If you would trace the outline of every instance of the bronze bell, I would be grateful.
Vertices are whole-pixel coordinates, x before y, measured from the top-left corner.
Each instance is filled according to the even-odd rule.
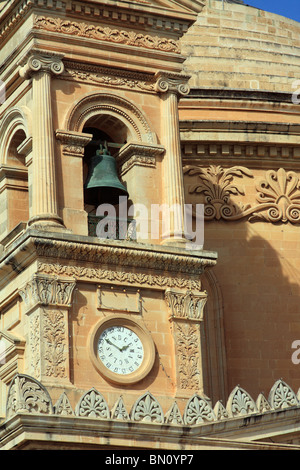
[[[85,203],[97,206],[104,203],[115,205],[119,203],[119,196],[129,196],[127,190],[119,180],[117,173],[116,160],[107,149],[100,145],[100,149],[97,150],[95,155],[92,155],[88,171],[88,175],[84,186],[85,190]]]

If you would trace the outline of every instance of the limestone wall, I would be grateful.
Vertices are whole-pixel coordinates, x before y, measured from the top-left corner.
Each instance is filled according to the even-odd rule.
[[[198,15],[198,20],[189,30],[182,39],[182,54],[188,57],[185,63],[185,72],[192,74],[191,86],[212,88],[219,87],[243,89],[253,89],[290,92],[294,80],[300,78],[300,58],[299,54],[300,42],[300,24],[289,19],[248,6],[224,3],[224,11],[221,1],[208,0],[205,8],[202,13]]]

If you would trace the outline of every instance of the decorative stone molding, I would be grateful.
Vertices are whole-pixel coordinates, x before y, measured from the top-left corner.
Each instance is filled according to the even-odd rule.
[[[273,386],[270,392],[268,400],[270,405],[272,409],[284,409],[293,406],[299,406],[300,402],[293,390],[282,380],[278,380]]]
[[[171,53],[180,54],[180,49],[179,42],[173,39],[139,33],[132,31],[113,29],[106,25],[102,26],[98,24],[87,23],[63,19],[58,17],[40,16],[35,15],[34,20],[34,29],[42,29],[42,30],[91,39],[117,44],[161,51]]]
[[[237,386],[231,393],[228,400],[226,409],[230,417],[233,417],[247,415],[252,413],[256,413],[258,411],[255,403],[251,396],[244,390],[241,387]]]
[[[76,405],[74,413],[66,392],[62,393],[54,407],[51,398],[46,388],[34,378],[23,374],[16,374],[11,381],[8,391],[6,406],[6,415],[7,419],[18,413],[62,415],[105,420],[132,422],[143,422],[157,424],[165,423],[171,426],[187,426],[192,427],[205,424],[253,416],[262,416],[267,413],[273,413],[291,408],[300,409],[300,403],[294,391],[281,379],[274,384],[267,399],[260,393],[256,402],[264,405],[258,407],[250,395],[239,386],[235,387],[228,399],[226,407],[218,400],[213,408],[208,398],[195,393],[186,401],[183,412],[180,412],[177,402],[174,401],[168,411],[164,414],[162,407],[157,399],[148,391],[138,398],[132,407],[130,414],[127,413],[123,396],[119,398],[110,411],[109,406],[103,395],[93,388],[83,394]]]
[[[271,406],[266,398],[263,393],[260,393],[257,398],[256,403],[257,410],[261,413],[266,412],[271,410]]]
[[[35,274],[30,281],[27,282],[24,286],[19,289],[19,293],[23,300],[28,311],[38,304],[46,306],[53,305],[53,306],[70,307],[72,296],[76,283],[74,280],[66,279],[59,279],[61,278],[40,274]]]
[[[19,289],[19,293],[25,304],[25,311],[28,317],[29,327],[29,334],[28,343],[30,358],[30,371],[33,376],[38,378],[59,379],[68,380],[69,372],[69,360],[68,325],[67,310],[71,305],[72,296],[75,285],[74,279],[62,279],[45,275],[35,274],[29,282]]]
[[[76,261],[76,266],[69,266],[68,277],[75,267],[80,271],[84,270],[87,274],[90,270],[86,263],[94,263],[95,266],[99,263],[110,266],[110,269],[102,270],[107,273],[107,280],[116,278],[113,267],[120,267],[120,259],[122,259],[122,265],[140,268],[152,269],[163,272],[167,271],[179,274],[198,275],[202,273],[206,267],[214,266],[216,263],[216,254],[213,252],[203,252],[199,255],[193,253],[193,251],[165,251],[159,247],[152,249],[147,249],[135,242],[127,242],[121,243],[113,241],[95,244],[89,243],[84,243],[54,239],[53,240],[40,238],[35,240],[35,248],[38,256],[45,258],[54,258],[68,261],[72,260]],[[142,280],[143,276],[150,280],[152,279],[161,278],[161,285],[168,285],[164,279],[164,275],[131,273],[127,273],[127,279],[131,276],[141,280],[142,284],[146,282]],[[49,274],[56,274],[55,271],[60,270],[58,276],[62,275],[66,268],[63,267],[59,268],[60,264],[49,264],[47,269],[43,262],[38,269],[41,273],[41,266],[45,268]],[[85,267],[80,267],[80,261],[85,262]],[[120,280],[124,275],[118,270]],[[94,273],[102,271],[95,267]],[[187,284],[184,281],[183,287]],[[111,276],[108,271],[112,272]],[[176,286],[180,288],[180,284]]]
[[[208,422],[215,421],[216,419],[214,412],[207,400],[197,394],[196,394],[191,397],[187,403],[184,413],[183,420],[185,424],[190,425],[195,425],[202,424]]]
[[[165,299],[170,312],[171,327],[174,338],[176,365],[176,373],[178,393],[182,390],[202,390],[202,370],[201,343],[201,333],[200,324],[203,320],[204,308],[207,301],[207,293],[203,292],[195,293],[190,290],[181,291],[167,288],[165,292]]]
[[[45,51],[37,49],[31,49],[22,59],[19,63],[21,67],[19,71],[21,77],[26,79],[30,78],[32,74],[39,72],[43,72],[48,73],[55,75],[59,75],[63,73],[64,69],[64,65],[62,61],[64,55],[62,54]]]
[[[29,319],[29,324],[30,328],[29,337],[30,370],[33,377],[48,379],[60,379],[67,380],[69,372],[68,330],[66,312],[59,310],[40,309],[31,312]]]
[[[159,93],[165,93],[169,92],[177,94],[179,96],[185,96],[189,94],[190,88],[187,82],[190,78],[190,75],[171,73],[167,73],[160,71],[155,74],[156,81],[155,86],[155,91]]]
[[[111,411],[111,419],[121,420],[125,421],[129,421],[129,415],[126,409],[124,402],[123,397],[120,397],[116,403],[113,407]]]
[[[129,142],[122,147],[118,153],[116,159],[118,163],[120,170],[120,175],[122,176],[128,172],[134,165],[152,168],[156,168],[156,160],[158,156],[163,154],[165,150],[163,146],[158,145],[135,142]]]
[[[176,401],[173,404],[165,416],[165,422],[166,424],[181,425],[183,424],[183,419]]]
[[[159,288],[172,287],[197,289],[197,290],[201,289],[201,281],[198,279],[185,278],[181,276],[172,277],[172,276],[159,275],[143,273],[138,273],[123,271],[118,271],[110,269],[92,268],[84,266],[78,266],[47,263],[38,263],[38,270],[39,272],[48,274],[69,275],[77,279],[87,279],[97,282],[101,281],[114,282],[125,284],[133,284]]]
[[[57,402],[54,407],[55,413],[55,414],[65,416],[74,416],[74,412],[70,403],[69,399],[64,391],[59,398]]]
[[[95,92],[80,99],[71,110],[67,116],[65,128],[67,131],[80,132],[84,126],[85,123],[94,116],[104,114],[113,117],[126,123],[127,128],[128,128],[133,139],[138,142],[145,142],[156,145],[157,139],[144,115],[138,107],[128,100],[116,94],[100,92]]]
[[[174,340],[176,347],[175,355],[176,359],[177,378],[178,388],[178,393],[182,390],[202,390],[202,368],[200,352],[201,351],[200,336],[200,329],[198,324],[180,323],[176,321],[173,325],[173,330]]]
[[[155,86],[153,82],[153,75],[142,73],[114,69],[113,74],[111,69],[105,67],[93,66],[86,64],[72,62],[68,61],[65,67],[65,72],[60,77],[61,79],[78,81],[79,82],[97,84],[107,87],[118,88],[118,89],[122,88],[150,93],[155,93]]]
[[[259,142],[246,143],[242,142],[238,143],[233,143],[229,142],[221,143],[212,142],[196,143],[192,142],[193,136],[191,136],[191,141],[183,143],[183,160],[187,161],[196,160],[207,160],[210,162],[214,160],[219,161],[220,159],[224,160],[230,164],[235,160],[246,160],[248,165],[254,165],[258,163],[263,166],[274,166],[286,164],[288,162],[289,165],[298,164],[300,155],[300,149],[296,142],[287,142],[285,146],[281,143],[276,143],[272,142],[273,135],[271,133],[270,141],[261,146]],[[208,129],[200,129],[198,134],[201,135]],[[188,140],[188,136],[181,132],[181,135],[184,134],[184,140]],[[230,130],[234,136],[238,131]],[[223,133],[230,131],[227,129],[222,129]],[[214,132],[211,131],[208,133],[215,136]],[[263,137],[270,136],[267,132]],[[254,134],[253,139],[257,136]]]
[[[92,389],[85,393],[79,402],[76,408],[75,412],[77,416],[95,418],[108,419],[110,416],[108,406],[104,398],[96,389],[92,388]]]
[[[131,420],[136,421],[151,422],[161,424],[164,422],[164,417],[163,412],[161,406],[157,400],[148,392],[141,397],[135,403],[131,412]]]
[[[50,396],[48,392],[43,385],[33,378],[25,375],[17,374],[11,382],[8,392],[6,410],[6,417],[8,418],[17,413],[51,414],[54,412]]]
[[[214,413],[217,421],[230,418],[229,417],[229,415],[226,409],[221,401],[218,401],[215,405],[214,409]]]
[[[205,4],[205,0],[182,0],[176,3],[179,7],[175,14],[168,15],[164,14],[149,15],[149,11],[143,11],[143,5],[149,2],[140,1],[142,8],[136,12],[131,8],[125,4],[115,8],[111,5],[106,4],[99,6],[97,4],[87,3],[80,5],[72,0],[65,4],[65,13],[74,16],[78,16],[79,21],[83,14],[87,17],[98,20],[102,19],[107,22],[107,20],[127,26],[129,21],[133,25],[144,26],[148,29],[154,29],[158,28],[168,33],[172,32],[178,35],[183,34],[186,30],[196,12],[201,12]],[[39,9],[43,7],[47,10],[51,9],[52,12],[56,11],[61,14],[62,5],[60,1],[54,2],[51,0],[45,0],[42,6],[38,0],[23,0],[19,5],[12,9],[7,15],[7,19],[3,22],[3,26],[0,31],[0,39],[3,40],[28,12],[32,8],[39,6]],[[185,18],[180,17],[182,10],[180,7],[180,2],[185,9]],[[189,9],[190,13],[186,20],[186,14]]]
[[[63,312],[56,310],[45,310],[43,317],[43,329],[44,351],[45,371],[45,375],[49,377],[60,378],[66,378],[67,358],[68,360],[67,348],[68,344],[67,339],[68,335],[67,328],[67,324],[65,320],[65,316]]]
[[[300,177],[293,171],[287,171],[282,168],[278,170],[268,170],[265,175],[265,179],[260,180],[256,185],[256,189],[257,193],[256,198],[258,205],[251,206],[251,204],[236,203],[231,201],[231,195],[244,195],[244,191],[237,185],[233,183],[234,177],[253,177],[252,172],[248,169],[244,167],[236,166],[226,169],[213,165],[207,168],[203,168],[199,166],[188,165],[183,168],[184,174],[188,176],[199,176],[200,181],[193,185],[189,186],[189,194],[204,193],[205,206],[204,215],[206,220],[220,219],[229,220],[238,220],[248,216],[248,221],[262,221],[274,223],[280,222],[296,224],[300,223]]]
[[[83,158],[84,154],[84,149],[87,144],[91,141],[93,136],[91,134],[87,134],[78,132],[67,131],[58,129],[56,132],[56,137],[60,142],[62,146],[62,151],[64,155],[79,157]]]
[[[202,321],[203,319],[204,308],[207,301],[207,295],[206,291],[196,294],[189,290],[187,291],[177,291],[166,288],[165,297],[171,313],[171,318],[176,319],[181,319],[195,321]]]

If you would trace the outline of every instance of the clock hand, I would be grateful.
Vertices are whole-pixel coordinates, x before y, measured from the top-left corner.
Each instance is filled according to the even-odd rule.
[[[111,345],[115,347],[120,351],[122,351],[122,349],[121,349],[116,345],[109,340],[110,339],[105,339],[106,342]]]
[[[122,347],[120,351],[123,351],[127,349],[132,343],[130,343]]]

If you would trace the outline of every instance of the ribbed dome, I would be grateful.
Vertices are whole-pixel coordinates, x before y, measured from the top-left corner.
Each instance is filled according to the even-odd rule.
[[[198,17],[197,21],[182,39],[182,52],[187,58],[184,71],[192,76],[190,83],[192,87],[244,89],[261,90],[292,93],[295,89],[292,85],[295,80],[300,78],[300,23],[244,4],[237,0],[207,0],[207,4],[203,11]]]

